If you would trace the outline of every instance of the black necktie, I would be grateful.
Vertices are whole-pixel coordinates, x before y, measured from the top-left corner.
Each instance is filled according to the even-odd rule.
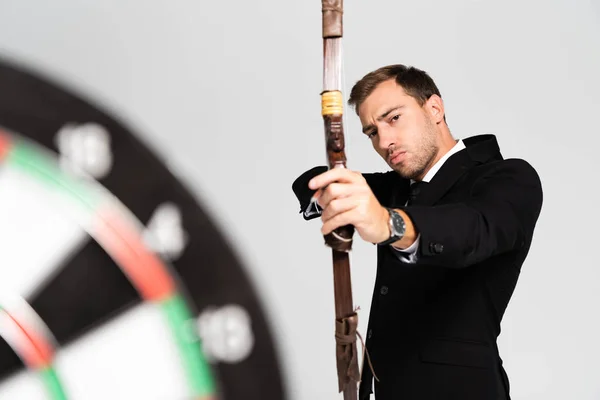
[[[413,204],[415,200],[419,195],[423,188],[427,183],[428,182],[419,181],[415,182],[410,186],[408,199],[407,206],[409,206]]]

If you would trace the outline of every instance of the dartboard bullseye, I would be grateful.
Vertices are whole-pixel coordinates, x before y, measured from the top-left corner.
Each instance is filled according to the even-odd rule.
[[[22,307],[0,303],[0,398],[31,398],[32,382],[39,382],[38,397],[48,399],[111,398],[282,399],[286,398],[268,321],[244,268],[208,215],[171,172],[121,124],[93,106],[40,77],[7,64],[0,64],[0,241],[4,263],[0,267],[2,290],[14,292]]]

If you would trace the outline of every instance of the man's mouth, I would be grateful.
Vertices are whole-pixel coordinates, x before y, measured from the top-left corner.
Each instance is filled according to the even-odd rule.
[[[400,151],[394,153],[389,156],[389,163],[393,165],[397,164],[401,162],[405,159],[406,155],[406,152],[404,151]]]

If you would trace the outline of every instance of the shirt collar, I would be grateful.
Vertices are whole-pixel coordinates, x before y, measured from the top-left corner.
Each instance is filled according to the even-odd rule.
[[[462,140],[458,140],[456,144],[441,158],[437,161],[427,173],[422,180],[424,182],[430,182],[431,180],[447,160],[451,156],[461,150],[466,148]],[[411,184],[414,183],[414,180],[411,180]]]

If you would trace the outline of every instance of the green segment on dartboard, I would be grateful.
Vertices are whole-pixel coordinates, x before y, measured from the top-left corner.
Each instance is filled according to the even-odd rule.
[[[67,400],[67,397],[60,383],[60,381],[55,370],[50,367],[48,367],[40,371],[41,376],[43,381],[50,396],[50,399],[55,400]]]
[[[170,328],[176,339],[177,345],[184,363],[189,381],[196,396],[205,396],[215,394],[215,385],[210,366],[205,359],[198,336],[191,330],[193,326],[189,322],[194,320],[182,297],[177,294],[160,303],[168,319]]]
[[[14,141],[11,149],[9,153],[6,157],[6,161],[12,166],[17,167],[33,177],[55,189],[72,194],[73,198],[86,208],[92,211],[96,208],[99,203],[99,199],[95,196],[89,185],[84,182],[78,182],[74,179],[61,172],[54,160],[46,157],[33,146],[21,141]]]

